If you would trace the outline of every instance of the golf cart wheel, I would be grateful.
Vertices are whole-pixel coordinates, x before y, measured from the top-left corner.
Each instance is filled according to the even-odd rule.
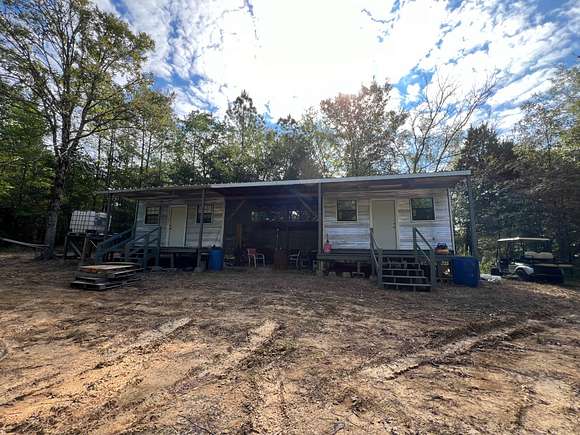
[[[529,279],[528,275],[527,274],[524,270],[518,269],[520,270],[516,270],[516,273],[519,281],[528,281]]]

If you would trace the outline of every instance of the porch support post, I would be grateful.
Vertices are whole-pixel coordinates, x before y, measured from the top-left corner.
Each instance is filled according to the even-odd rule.
[[[323,215],[322,192],[322,184],[318,182],[318,253],[322,255],[323,225]]]
[[[322,191],[322,184],[318,183],[318,230],[318,257],[316,262],[317,268],[316,275],[322,276],[324,273],[324,267],[323,260],[320,259],[320,257],[323,252],[323,214]]]
[[[202,191],[201,202],[199,212],[200,220],[200,224],[198,240],[197,259],[196,271],[201,273],[201,256],[203,236],[204,219],[205,203],[205,187]],[[196,220],[198,214],[196,213]]]
[[[112,210],[112,194],[108,192],[107,197],[106,211],[107,217],[106,234],[109,234],[112,220],[111,212]]]
[[[475,205],[473,195],[471,180],[471,176],[467,176],[467,186],[469,206],[470,220],[470,254],[474,257],[478,257],[478,243],[476,230],[476,226]]]
[[[132,239],[136,232],[137,224],[138,220],[140,203],[141,202],[138,198],[135,203],[134,218],[132,230]],[[161,231],[158,236],[161,237]],[[144,214],[145,212],[147,210],[144,210]],[[144,220],[145,216],[143,216]]]

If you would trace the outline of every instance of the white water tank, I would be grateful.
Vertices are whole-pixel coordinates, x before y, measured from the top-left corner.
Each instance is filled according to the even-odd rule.
[[[77,210],[72,212],[69,228],[69,232],[74,233],[85,233],[87,232],[100,234],[107,232],[108,217],[107,213],[92,211],[81,211]]]

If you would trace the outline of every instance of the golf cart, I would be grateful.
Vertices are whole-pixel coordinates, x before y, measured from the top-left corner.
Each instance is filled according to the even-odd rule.
[[[492,268],[491,274],[501,276],[514,277],[524,281],[530,280],[539,281],[547,281],[559,283],[563,283],[564,279],[563,268],[570,267],[570,265],[560,264],[555,261],[551,245],[551,240],[546,238],[532,238],[516,237],[514,238],[506,238],[497,240],[496,263],[496,267]]]

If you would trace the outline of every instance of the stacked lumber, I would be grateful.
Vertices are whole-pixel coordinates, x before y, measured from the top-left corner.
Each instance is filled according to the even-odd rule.
[[[75,276],[75,280],[71,283],[71,287],[89,290],[105,290],[121,286],[140,279],[138,273],[142,270],[138,264],[134,263],[123,263],[117,262],[115,263],[106,263],[94,265],[81,266]]]

